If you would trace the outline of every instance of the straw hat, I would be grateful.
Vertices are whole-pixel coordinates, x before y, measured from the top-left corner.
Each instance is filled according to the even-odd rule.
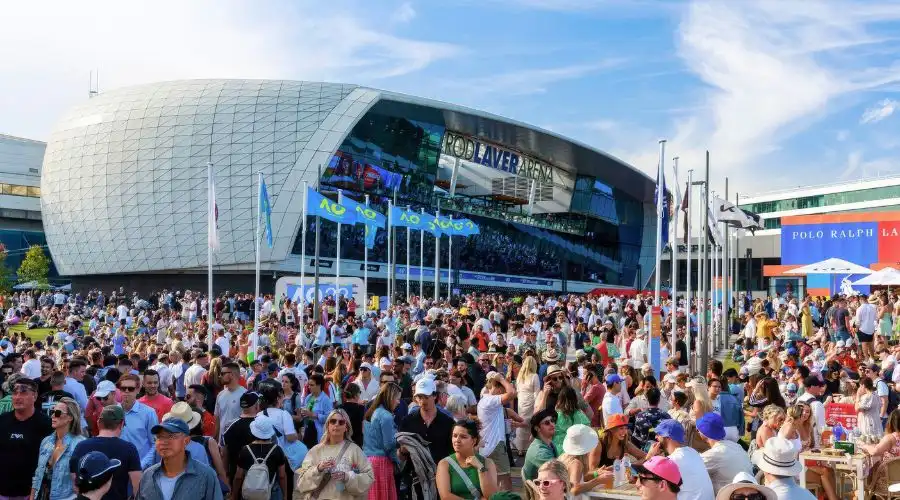
[[[737,490],[744,489],[752,489],[764,495],[766,500],[777,500],[777,494],[771,489],[765,486],[759,485],[754,477],[748,473],[742,471],[735,475],[732,483],[724,487],[717,493],[716,500],[730,500],[732,493]]]
[[[171,418],[175,418],[187,423],[189,429],[194,427],[200,423],[203,417],[198,413],[192,410],[189,404],[185,402],[178,402],[173,405],[169,412],[164,415],[162,420],[164,421]]]

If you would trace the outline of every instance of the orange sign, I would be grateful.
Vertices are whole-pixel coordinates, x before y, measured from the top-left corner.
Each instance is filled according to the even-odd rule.
[[[657,306],[653,306],[651,310],[651,314],[650,335],[651,338],[660,339],[661,337],[661,332],[662,314],[661,307]]]

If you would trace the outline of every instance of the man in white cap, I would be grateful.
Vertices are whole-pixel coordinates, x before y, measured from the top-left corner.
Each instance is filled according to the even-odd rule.
[[[764,447],[754,452],[752,458],[753,463],[764,473],[765,479],[764,483],[776,493],[778,500],[815,500],[816,498],[813,494],[799,485],[795,479],[802,471],[802,466],[798,459],[798,454],[791,441],[779,436],[775,436],[766,441]]]
[[[646,332],[644,328],[638,328],[636,332],[637,337],[631,344],[628,364],[635,369],[641,369],[644,364],[648,361],[647,357],[648,351]]]
[[[360,387],[360,402],[367,403],[372,401],[377,394],[380,388],[379,382],[375,380],[372,375],[372,368],[371,364],[365,362],[360,365],[359,376],[353,383]]]
[[[733,495],[737,498],[752,498],[755,493],[763,496],[759,497],[764,500],[776,500],[777,496],[775,492],[768,487],[760,485],[754,477],[746,472],[740,472],[734,476],[730,483],[721,488],[717,493],[716,500],[731,500]]]
[[[506,441],[506,420],[505,405],[510,403],[515,399],[516,389],[503,375],[496,371],[488,372],[486,387],[488,394],[483,395],[477,405],[477,412],[478,418],[481,423],[480,436],[480,454],[493,460],[497,468],[498,484],[501,490],[511,490],[510,464],[507,452],[508,445]]]

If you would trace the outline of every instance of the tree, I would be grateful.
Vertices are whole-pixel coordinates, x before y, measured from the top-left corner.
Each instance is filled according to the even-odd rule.
[[[6,263],[6,259],[8,256],[8,252],[5,246],[0,242],[0,294],[5,295],[11,293],[13,283],[11,279],[11,272]]]
[[[23,283],[33,281],[37,282],[39,286],[47,286],[50,264],[50,260],[46,255],[42,247],[37,245],[32,245],[28,250],[18,270],[18,282]]]

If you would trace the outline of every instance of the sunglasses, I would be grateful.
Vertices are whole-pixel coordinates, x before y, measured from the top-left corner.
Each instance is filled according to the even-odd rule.
[[[555,421],[553,419],[549,418],[540,422],[540,425],[555,425]]]
[[[120,386],[119,389],[120,390],[124,392],[136,392],[138,387],[134,386]]]
[[[51,412],[52,417],[60,418],[65,415],[68,415],[68,413],[62,410],[56,409]]]
[[[23,394],[29,392],[36,392],[33,388],[26,386],[24,386],[20,385],[13,388],[12,393],[15,394]]]
[[[637,481],[641,484],[642,484],[646,481],[660,482],[663,479],[654,476],[650,476],[638,475],[637,477]]]
[[[742,494],[732,493],[729,500],[765,500],[765,495],[759,492],[755,492],[750,494]]]
[[[560,479],[546,480],[533,479],[532,482],[536,487],[549,487],[557,484],[562,482]]]
[[[330,419],[327,423],[334,425],[341,426],[346,424],[346,421],[342,419]]]

